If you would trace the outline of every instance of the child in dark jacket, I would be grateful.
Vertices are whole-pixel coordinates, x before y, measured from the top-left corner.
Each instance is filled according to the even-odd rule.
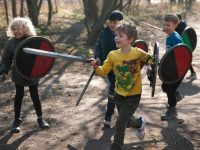
[[[111,50],[113,50],[117,49],[116,46],[114,39],[115,38],[115,34],[114,34],[117,23],[121,20],[123,20],[123,16],[122,12],[118,11],[119,10],[114,10],[109,17],[108,24],[109,25],[105,28],[103,28],[100,34],[96,47],[95,54],[95,58],[98,58],[101,62],[105,62],[104,61]],[[113,71],[114,70],[111,70],[108,75],[109,83],[110,84],[109,88],[109,92],[107,104],[107,108],[105,113],[105,117],[103,123],[105,127],[110,127],[111,123],[111,118],[114,112],[115,105],[113,102],[113,96],[115,85],[115,77]]]
[[[179,32],[180,37],[181,36],[184,30],[187,26],[186,22],[182,19],[182,15],[179,13],[177,13],[178,19],[179,17],[179,21],[178,25],[175,30],[178,34]],[[190,76],[187,77],[187,79],[192,80],[197,79],[196,73],[193,68],[192,63],[190,67],[190,72],[191,72]]]
[[[11,128],[11,132],[15,133],[19,133],[20,131],[21,120],[21,116],[20,114],[22,105],[22,101],[24,94],[24,87],[27,86],[29,87],[30,95],[34,105],[38,119],[37,120],[38,123],[40,128],[45,129],[49,128],[51,126],[43,119],[42,112],[42,108],[40,100],[38,93],[38,86],[39,80],[35,79],[36,80],[29,80],[25,79],[17,73],[15,67],[13,67],[12,72],[12,80],[15,84],[16,92],[14,100],[14,104],[15,118],[13,124]],[[36,32],[32,23],[30,19],[28,18],[17,17],[12,20],[9,25],[7,31],[7,36],[11,38],[6,42],[4,49],[0,67],[0,75],[3,74],[7,74],[12,65],[13,61],[13,57],[15,53],[16,47],[24,40],[28,37],[32,36],[36,36]]]

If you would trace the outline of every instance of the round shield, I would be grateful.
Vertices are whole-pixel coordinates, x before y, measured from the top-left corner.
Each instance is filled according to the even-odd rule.
[[[135,47],[139,48],[145,51],[146,52],[148,52],[148,46],[146,42],[142,40],[136,40],[133,44],[132,46]],[[142,69],[145,63],[146,62],[141,61],[140,63],[141,69]]]
[[[154,46],[153,56],[154,58],[154,63],[152,66],[153,73],[152,71],[153,75],[152,76],[153,80],[150,84],[151,87],[152,85],[152,90],[151,97],[154,97],[155,89],[157,74],[157,69],[159,61],[159,44],[157,41]]]
[[[197,37],[196,33],[194,29],[190,27],[186,27],[181,36],[183,40],[184,44],[186,44],[190,49],[192,53],[196,47],[197,41]]]
[[[192,58],[192,54],[188,46],[184,44],[179,44],[173,47],[172,48],[172,49],[165,53],[160,62],[159,68],[158,71],[159,77],[163,82],[168,84],[172,84],[178,81],[184,77],[191,64]]]
[[[148,46],[146,42],[142,40],[136,40],[133,44],[132,46],[135,47],[139,48],[145,51],[146,52],[148,52]]]
[[[46,75],[51,69],[54,63],[55,58],[48,57],[44,56],[40,56],[31,54],[29,54],[23,51],[23,48],[31,48],[54,52],[54,47],[51,42],[47,39],[46,38],[37,36],[38,37],[32,37],[28,38],[21,42],[17,48],[16,49],[14,57],[14,66],[16,70],[20,75],[26,79],[31,80],[40,78]]]

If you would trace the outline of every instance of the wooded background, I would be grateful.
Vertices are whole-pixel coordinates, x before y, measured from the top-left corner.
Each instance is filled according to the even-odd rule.
[[[131,14],[134,15],[138,15],[138,9],[140,5],[140,3],[144,2],[144,1],[150,5],[156,1],[150,0],[0,0],[0,4],[2,9],[4,10],[2,15],[4,15],[6,20],[7,25],[8,24],[10,19],[14,17],[21,16],[29,16],[36,28],[37,27],[41,24],[39,17],[41,13],[42,10],[47,10],[46,19],[46,24],[47,26],[51,26],[52,18],[54,14],[58,13],[60,6],[72,3],[79,3],[81,7],[78,13],[83,14],[83,19],[85,23],[85,27],[87,28],[87,33],[88,37],[87,40],[87,44],[94,44],[96,40],[101,29],[105,23],[106,20],[112,11],[116,9],[123,11],[126,11],[127,15]],[[179,4],[183,9],[182,11],[185,12],[190,11],[192,8],[192,4],[197,0],[170,0],[165,4],[170,6]],[[163,3],[163,0],[160,0],[160,3]]]

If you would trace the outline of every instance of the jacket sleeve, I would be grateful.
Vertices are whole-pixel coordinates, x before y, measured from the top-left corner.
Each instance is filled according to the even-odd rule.
[[[0,69],[2,72],[8,73],[9,70],[12,64],[13,60],[13,54],[11,50],[9,48],[9,39],[6,43],[4,48],[1,62]]]
[[[94,52],[94,56],[95,58],[99,58],[102,63],[102,56],[103,58],[102,54],[103,56],[104,42],[105,44],[104,39],[105,41],[104,35],[104,31],[102,30],[100,34],[97,42],[95,51]]]

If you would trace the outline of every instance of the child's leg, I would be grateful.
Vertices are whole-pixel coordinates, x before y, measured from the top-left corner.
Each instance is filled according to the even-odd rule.
[[[43,119],[42,115],[42,111],[41,104],[39,97],[38,90],[38,85],[33,85],[35,86],[29,86],[30,94],[34,105],[34,109],[35,108],[38,119],[37,120],[38,123],[40,128],[45,129],[47,129],[51,126]]]
[[[15,118],[20,118],[21,107],[22,105],[22,101],[24,94],[24,86],[23,86],[16,84],[15,85],[16,89],[16,93],[14,101],[15,114]]]
[[[196,72],[194,70],[192,65],[192,63],[190,67],[191,74]]]
[[[38,89],[38,85],[33,85],[35,86],[29,86],[30,94],[32,100],[34,105],[34,107],[36,111],[37,117],[38,117],[42,116],[42,112],[41,103],[39,98]]]
[[[124,140],[125,130],[130,119],[132,115],[133,115],[137,108],[141,97],[141,95],[137,95],[128,97],[124,97],[116,94],[114,99],[118,108],[119,112],[119,115],[117,119],[116,124],[114,135],[114,141],[111,147],[112,150],[121,150],[123,146],[124,142]],[[140,127],[141,123],[137,125],[134,126]]]
[[[114,112],[115,104],[110,98],[108,98],[107,107],[105,115],[105,121],[111,121],[111,116],[112,116]]]
[[[109,84],[110,84],[109,87],[109,93],[107,105],[105,116],[104,124],[110,126],[111,122],[111,118],[114,112],[115,104],[113,101],[114,94],[115,82],[115,77],[113,71],[112,71],[108,74]]]
[[[170,106],[167,106],[167,110],[165,114],[161,116],[161,120],[169,120],[174,118],[177,114],[176,108],[177,100],[177,96],[176,98],[177,93],[177,89],[181,82],[181,79],[179,82],[172,84],[167,84],[163,83],[162,86],[163,91],[166,92],[168,100],[168,105]]]
[[[24,86],[23,86],[16,84],[15,85],[16,89],[16,93],[14,101],[14,103],[15,117],[11,130],[11,132],[15,133],[19,133],[20,132],[21,118],[20,113],[21,111],[22,101],[24,94]]]
[[[196,73],[193,68],[192,64],[191,64],[190,68],[191,74],[186,78],[192,80],[193,79],[197,79]]]

